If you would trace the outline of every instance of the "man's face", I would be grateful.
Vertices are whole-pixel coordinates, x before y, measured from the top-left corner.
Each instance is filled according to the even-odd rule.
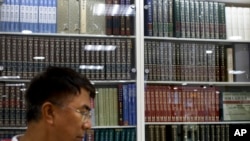
[[[81,91],[79,95],[73,96],[72,97],[67,104],[64,105],[64,106],[57,109],[55,121],[54,125],[55,125],[53,129],[55,140],[60,141],[82,141],[86,130],[91,128],[91,119],[87,116],[83,116],[82,114],[86,114],[87,115],[90,111],[90,99],[89,92],[84,89],[81,89]]]

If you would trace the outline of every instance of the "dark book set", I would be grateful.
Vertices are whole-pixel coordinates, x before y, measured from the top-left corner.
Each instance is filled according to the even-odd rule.
[[[146,5],[144,12],[145,26],[145,36],[171,37],[184,38],[196,38],[217,39],[226,39],[226,32],[225,9],[225,3],[217,2],[210,2],[190,0],[144,0],[144,5]]]
[[[0,37],[1,43],[0,47],[1,51],[1,65],[4,69],[0,72],[2,76],[17,76],[23,79],[28,79],[32,78],[35,74],[42,71],[46,67],[51,65],[71,67],[77,71],[82,73],[92,80],[128,80],[132,79],[131,72],[134,63],[132,57],[134,57],[133,52],[133,43],[131,39],[121,39],[109,38],[105,39],[101,38],[86,38],[74,37],[70,38],[62,37],[23,36],[3,35]],[[114,48],[112,50],[108,50],[110,46]]]

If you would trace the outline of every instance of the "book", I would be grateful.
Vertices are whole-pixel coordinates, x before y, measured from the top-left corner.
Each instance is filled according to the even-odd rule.
[[[101,35],[106,34],[106,29],[105,14],[108,14],[106,10],[105,12],[106,8],[110,5],[105,5],[105,0],[87,0],[86,2],[85,9],[86,7],[85,12],[83,7],[82,12],[84,13],[80,13],[82,19],[81,21],[81,25],[83,25],[83,30],[82,28],[81,33],[92,34],[96,34]],[[84,29],[85,27],[85,31]],[[85,16],[87,17],[84,17]]]
[[[227,78],[228,82],[234,82],[234,74],[233,76],[234,67],[233,52],[233,48],[226,48],[227,56]]]
[[[113,25],[112,14],[111,16],[112,12],[113,6],[112,8],[113,1],[111,0],[105,0],[105,7],[106,5],[105,10],[106,15],[105,19],[106,23],[105,21],[106,25],[106,34],[108,35],[112,35],[113,31]]]
[[[234,64],[234,70],[239,71],[239,74],[235,75],[235,81],[238,82],[249,82],[250,69],[249,66],[249,49],[247,44],[235,44],[234,47],[234,52],[233,57],[235,62],[238,62]]]
[[[248,120],[250,117],[249,111],[248,108],[250,105],[249,106],[249,101],[250,97],[248,92],[223,92],[222,95],[223,114],[223,120],[235,121],[240,120]]]
[[[59,0],[57,4],[57,22],[56,20],[57,26],[57,32],[60,33],[69,33],[69,7],[68,9],[69,5],[69,0]],[[87,1],[85,0],[81,0],[80,4],[82,5],[82,1]],[[82,16],[81,17],[82,19]]]
[[[144,25],[145,23],[144,28],[145,37],[146,36],[152,36],[153,34],[153,17],[152,4],[153,6],[152,0],[144,0],[145,7],[144,14],[144,22],[145,20]]]
[[[68,0],[68,18],[69,18],[67,22],[68,22],[68,29],[69,33],[74,33],[76,34],[80,32],[80,24],[79,26],[80,20],[80,10],[81,12],[80,7],[80,2],[81,2],[83,1],[75,0]],[[81,17],[82,19],[82,16]]]

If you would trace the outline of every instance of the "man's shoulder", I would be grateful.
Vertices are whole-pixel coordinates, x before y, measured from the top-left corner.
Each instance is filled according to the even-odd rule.
[[[12,137],[12,139],[6,141],[19,141],[18,137],[19,139],[19,137],[23,136],[22,133],[21,135],[17,135]]]

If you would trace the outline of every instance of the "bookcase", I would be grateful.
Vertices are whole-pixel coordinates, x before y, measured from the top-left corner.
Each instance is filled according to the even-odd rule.
[[[144,47],[144,79],[145,86],[144,93],[144,108],[145,113],[144,130],[145,135],[142,139],[148,141],[161,140],[182,141],[195,140],[212,141],[216,140],[221,141],[233,141],[239,139],[234,133],[239,128],[249,129],[249,123],[248,108],[249,86],[249,33],[249,5],[249,1],[239,1],[221,0],[208,1],[204,0],[165,0],[161,1],[157,0],[144,0],[144,37],[143,41]],[[246,140],[243,136],[241,139]]]
[[[95,140],[117,140],[158,141],[162,140],[181,141],[195,140],[208,141],[231,141],[248,137],[248,133],[241,138],[235,131],[242,129],[250,130],[250,117],[249,113],[250,85],[249,75],[250,71],[249,53],[250,41],[250,0],[207,0],[81,0],[77,1],[63,0],[29,0],[2,0],[0,9],[1,13],[0,24],[1,55],[0,62],[1,75],[0,80],[0,138],[8,138],[12,135],[22,133],[26,127],[24,118],[25,106],[23,99],[25,89],[30,80],[36,73],[41,71],[47,66],[51,65],[71,67],[90,78],[97,88],[97,98],[92,101],[93,129],[87,132],[86,141]],[[19,10],[14,11],[18,6]],[[26,15],[31,15],[31,19]],[[104,98],[107,94],[109,98]]]

